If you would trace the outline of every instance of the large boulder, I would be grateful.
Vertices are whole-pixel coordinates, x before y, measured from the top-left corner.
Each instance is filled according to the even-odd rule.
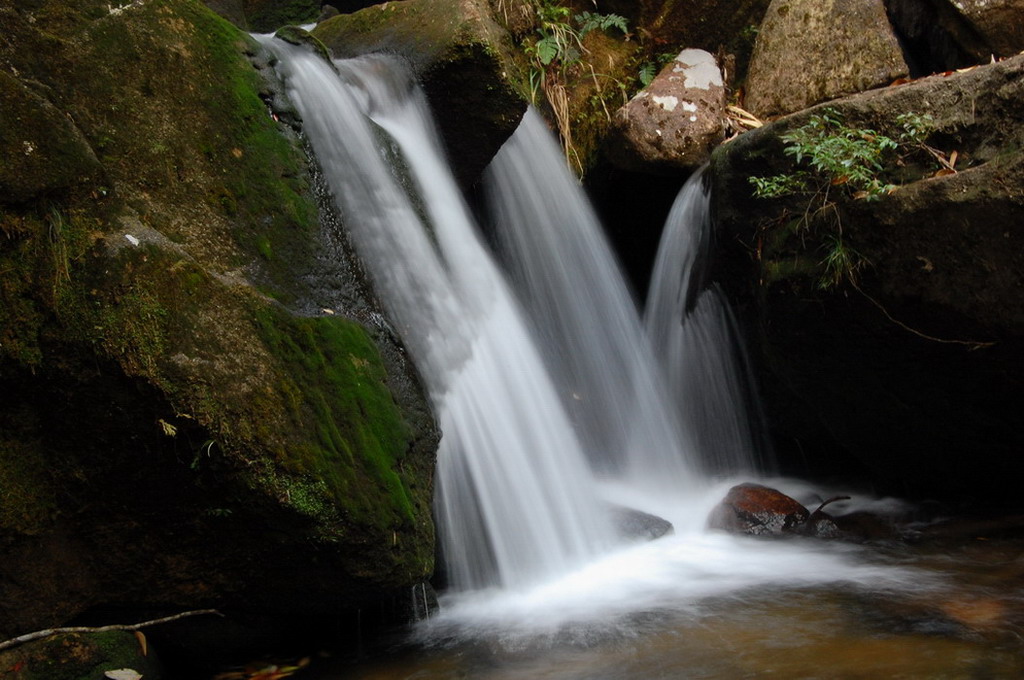
[[[758,33],[746,83],[745,107],[760,117],[770,117],[797,111],[819,102],[889,84],[909,73],[896,37],[889,23],[882,0],[773,0]]]
[[[242,29],[259,33],[270,33],[281,27],[293,24],[303,24],[315,21],[321,13],[322,0],[204,0],[205,4],[218,14]]]
[[[335,16],[318,25],[312,32],[338,58],[352,57],[367,53],[385,51],[406,57],[421,80],[434,111],[457,178],[464,186],[474,183],[499,148],[515,129],[527,105],[513,84],[519,69],[513,61],[511,39],[507,31],[494,21],[487,0],[405,0],[370,7],[354,13]]]
[[[308,634],[327,622],[354,621],[357,609],[380,608],[430,576],[433,560],[432,473],[438,433],[412,368],[390,334],[329,214],[317,214],[315,169],[302,155],[298,138],[266,109],[273,91],[247,57],[265,68],[269,61],[252,40],[199,3],[188,0],[136,3],[113,8],[99,0],[41,0],[0,6],[0,98],[6,171],[8,145],[34,147],[15,167],[28,175],[0,192],[0,592],[0,639],[88,615],[98,624],[132,622],[141,607],[149,614],[217,606],[233,620],[269,616]],[[40,130],[66,135],[64,141],[41,138]]]
[[[901,495],[937,493],[1004,503],[1017,496],[1014,483],[1024,472],[1024,433],[1019,426],[1019,392],[1024,376],[1024,236],[1019,217],[1024,206],[1024,56],[966,71],[859,94],[786,117],[722,146],[712,158],[713,205],[720,231],[719,273],[748,328],[762,368],[761,385],[780,456],[792,455],[793,473],[864,475],[883,488]],[[898,186],[872,200],[858,198],[835,177],[824,209],[807,193],[770,199],[754,197],[749,177],[784,176],[808,169],[784,151],[780,137],[825,114],[850,126],[898,139],[906,132],[907,115],[929,116],[924,144],[907,144],[878,171],[881,180]],[[850,264],[838,286],[822,288],[823,276],[837,258]],[[947,168],[935,160],[944,155]]]
[[[703,50],[687,49],[678,54],[651,83],[614,114],[612,129],[606,142],[608,159],[626,169],[647,171],[693,169],[706,162],[712,150],[724,137],[726,94],[721,72],[713,55]]]

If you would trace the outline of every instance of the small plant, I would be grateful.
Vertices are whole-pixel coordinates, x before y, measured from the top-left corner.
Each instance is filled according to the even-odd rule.
[[[643,62],[640,66],[638,72],[638,78],[644,88],[649,85],[665,65],[674,60],[677,55],[675,52],[657,54],[654,58]]]
[[[536,105],[542,92],[554,115],[567,160],[575,154],[571,133],[568,88],[567,84],[573,76],[587,51],[583,44],[584,37],[592,31],[618,29],[624,34],[629,33],[626,19],[620,15],[583,12],[574,15],[569,7],[563,6],[552,0],[539,0],[534,3],[537,25],[535,37],[528,38],[522,47],[530,62],[528,85],[531,102]],[[591,67],[590,77],[597,81],[598,75]],[[577,156],[577,164],[582,166]]]
[[[784,153],[795,158],[797,165],[809,166],[791,173],[764,178],[749,178],[755,189],[755,196],[769,198],[804,192],[819,192],[823,186],[844,186],[857,199],[875,200],[891,192],[895,187],[880,178],[885,165],[886,156],[900,147],[897,141],[872,129],[849,127],[839,113],[832,109],[825,109],[824,113],[810,117],[808,123],[782,136],[782,141],[786,143]]]
[[[808,196],[806,208],[796,222],[798,230],[809,231],[815,226],[824,231],[820,237],[826,254],[821,262],[824,272],[819,281],[820,288],[833,288],[845,280],[855,284],[857,273],[866,261],[845,241],[839,211],[832,192],[839,190],[852,200],[878,200],[895,190],[896,186],[884,179],[887,169],[918,148],[925,150],[941,162],[942,156],[924,142],[933,127],[931,116],[910,112],[901,115],[895,120],[901,131],[892,138],[875,130],[848,125],[837,110],[826,108],[819,114],[812,116],[806,124],[780,136],[785,145],[783,153],[794,158],[797,167],[794,171],[767,177],[749,177],[754,196],[760,198],[776,198],[804,194]]]

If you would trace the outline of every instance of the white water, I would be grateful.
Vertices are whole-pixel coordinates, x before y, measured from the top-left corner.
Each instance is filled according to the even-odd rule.
[[[641,425],[652,377],[633,362],[644,350],[623,345],[640,334],[622,281],[590,280],[618,276],[614,264],[588,246],[556,256],[542,286],[528,286],[530,324],[483,244],[442,159],[420,92],[408,76],[386,57],[371,57],[337,64],[341,77],[321,61],[299,49],[273,41],[273,49],[283,57],[279,67],[362,258],[426,382],[444,433],[439,453],[437,519],[453,589],[445,599],[442,615],[425,626],[425,635],[545,635],[577,623],[591,630],[616,626],[629,614],[695,606],[702,598],[739,592],[755,586],[798,586],[845,581],[874,588],[905,587],[915,578],[904,571],[862,563],[857,549],[807,541],[772,543],[703,532],[704,517],[730,484],[707,487],[692,474],[687,442],[661,404],[650,409],[666,421]],[[647,455],[642,467],[623,461],[605,467],[601,482],[591,474],[581,442],[531,335],[538,332],[548,352],[576,348],[573,324],[588,324],[583,333],[600,334],[610,326],[623,334],[607,344],[610,354],[584,357],[583,365],[603,362],[633,404],[611,401],[620,412],[606,414],[609,443],[598,459],[616,460],[619,444],[631,455]],[[615,547],[601,498],[657,513],[675,523],[677,534],[647,544]],[[552,303],[535,300],[562,280],[589,297],[585,313],[566,309],[574,295]],[[573,366],[558,382],[579,380],[581,403],[608,389]],[[555,189],[554,205],[567,204],[572,212],[590,210],[570,200],[579,190]],[[681,489],[675,494],[653,494],[636,482],[647,479]],[[666,431],[670,445],[645,451],[636,445]],[[588,421],[602,416],[573,408],[571,415]],[[549,219],[541,214],[524,219],[537,225]],[[542,185],[556,187],[561,180],[547,176]],[[396,166],[408,166],[411,185]]]
[[[279,67],[356,246],[428,386],[443,434],[437,469],[437,517],[450,580],[459,589],[488,586],[519,587],[558,575],[593,558],[609,546],[611,533],[581,449],[526,328],[520,310],[480,239],[444,161],[421,94],[407,73],[388,57],[377,56],[337,63],[340,77],[324,62],[296,47],[268,41],[283,58]],[[407,166],[428,219],[421,216],[393,162],[398,153]]]
[[[645,326],[672,398],[680,413],[686,430],[694,437],[706,473],[730,474],[757,469],[754,463],[768,456],[755,435],[759,414],[744,371],[745,360],[728,304],[718,287],[705,285],[706,254],[710,252],[711,228],[707,190],[703,182],[703,170],[690,177],[679,193],[666,221],[651,279],[645,317]]]
[[[699,454],[687,438],[659,376],[641,326],[637,309],[592,209],[576,179],[567,171],[561,151],[539,115],[530,109],[516,133],[497,154],[485,174],[488,199],[502,257],[531,319],[564,402],[597,469],[656,492],[689,496],[705,485],[693,468]]]

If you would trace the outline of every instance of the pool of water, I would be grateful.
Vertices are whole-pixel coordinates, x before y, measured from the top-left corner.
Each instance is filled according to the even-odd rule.
[[[675,536],[627,548],[558,580],[529,590],[443,597],[441,614],[410,629],[390,647],[358,660],[338,661],[315,672],[321,680],[472,679],[625,680],[683,678],[1024,678],[1024,522],[1006,519],[990,523],[964,522],[924,528],[910,537],[862,545],[803,538],[768,540],[700,532]]]

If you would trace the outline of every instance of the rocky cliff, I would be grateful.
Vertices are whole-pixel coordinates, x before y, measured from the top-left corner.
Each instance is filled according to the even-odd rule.
[[[93,0],[17,0],[0,8],[0,413],[0,638],[55,624],[107,607],[169,611],[212,605],[237,614],[275,614],[286,620],[341,619],[362,606],[376,608],[433,572],[432,479],[437,432],[413,371],[384,323],[332,216],[315,204],[316,168],[307,161],[295,133],[278,121],[267,58],[250,38],[196,0],[137,0],[119,5]]]

